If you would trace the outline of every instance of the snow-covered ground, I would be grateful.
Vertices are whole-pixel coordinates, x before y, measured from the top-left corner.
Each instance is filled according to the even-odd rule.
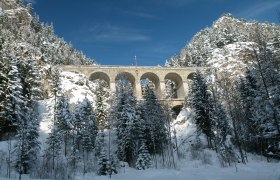
[[[255,156],[251,156],[248,164],[245,165],[241,164],[237,164],[236,169],[235,166],[230,167],[222,168],[217,164],[213,162],[213,164],[209,165],[205,165],[198,161],[193,161],[184,159],[179,162],[177,169],[165,169],[167,168],[158,169],[152,168],[144,171],[140,171],[135,169],[129,168],[122,168],[118,174],[114,175],[110,178],[109,176],[98,176],[94,174],[78,175],[75,178],[75,180],[93,180],[91,179],[100,180],[110,179],[115,180],[156,180],[154,179],[163,180],[184,180],[188,179],[193,180],[280,180],[280,163],[267,163],[264,157],[261,161],[260,157]],[[2,180],[9,180],[6,178],[0,178]],[[26,176],[22,179],[28,179]]]
[[[188,179],[193,180],[252,180],[280,180],[280,163],[267,163],[266,161],[256,160],[257,159],[250,161],[247,165],[237,164],[237,171],[235,167],[222,168],[216,164],[206,165],[201,164],[199,161],[192,161],[182,160],[179,165],[178,169],[150,169],[143,171],[136,170],[131,168],[123,170],[117,175],[113,175],[111,179],[122,180],[151,180],[155,179],[162,180],[184,180]],[[82,180],[86,180],[93,179],[92,175],[89,174],[85,176],[80,176],[76,178]],[[103,177],[97,176],[93,178],[99,180],[110,179],[109,177]]]

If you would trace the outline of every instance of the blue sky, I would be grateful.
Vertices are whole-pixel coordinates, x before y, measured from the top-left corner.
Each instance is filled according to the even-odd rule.
[[[224,13],[230,13],[237,18],[254,19],[262,22],[266,21],[270,22],[279,23],[276,11],[280,11],[280,0],[78,0],[24,0],[27,2],[32,2],[34,10],[43,22],[53,23],[56,34],[64,38],[67,42],[71,42],[75,48],[82,51],[89,57],[95,59],[100,65],[135,65],[134,57],[137,56],[137,64],[148,66],[163,65],[166,59],[179,52],[194,35],[203,28],[208,27]]]

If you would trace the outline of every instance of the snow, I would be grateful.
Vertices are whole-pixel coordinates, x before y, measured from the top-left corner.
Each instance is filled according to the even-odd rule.
[[[178,143],[179,150],[184,152],[187,151],[195,138],[196,133],[196,129],[195,125],[192,121],[192,115],[193,113],[190,108],[184,108],[179,114],[176,119],[172,124],[172,126],[176,132],[176,135]]]
[[[258,157],[252,156],[253,159],[246,165],[240,164],[237,165],[237,168],[234,167],[222,168],[216,164],[208,165],[204,165],[197,161],[193,161],[183,160],[182,161],[177,169],[167,169],[163,168],[161,169],[157,169],[151,168],[144,171],[130,168],[121,169],[117,175],[112,175],[112,178],[105,176],[97,176],[94,174],[79,175],[74,179],[81,180],[92,180],[90,179],[101,180],[111,179],[114,180],[152,180],[156,179],[165,180],[183,180],[187,179],[196,180],[225,180],[223,179],[232,180],[279,180],[280,176],[280,163],[267,163],[264,159],[259,161]]]
[[[48,134],[50,131],[53,121],[54,114],[54,110],[53,108],[54,98],[50,98],[50,99],[39,101],[38,107],[39,115],[40,127],[39,131],[41,140],[46,138]]]
[[[94,98],[93,100],[94,95],[92,90],[96,87],[95,86],[93,82],[88,80],[86,76],[77,73],[71,72],[61,72],[62,84],[61,83],[62,92],[67,95],[68,95],[70,99],[70,103],[76,103],[83,100],[86,97],[92,102],[94,103]]]
[[[228,44],[221,48],[217,48],[212,51],[211,55],[207,60],[209,66],[215,68],[220,71],[225,71],[231,74],[233,76],[231,77],[239,76],[243,74],[244,70],[250,62],[248,62],[248,57],[250,58],[253,54],[253,50],[256,49],[256,43],[252,42],[234,42],[236,43]]]
[[[194,122],[192,121],[193,111],[189,108],[185,108],[179,114],[172,124],[173,130],[176,130],[176,136],[177,138],[179,151],[185,154],[183,158],[177,160],[176,169],[160,168],[152,168],[145,170],[137,170],[133,168],[126,167],[122,167],[116,175],[112,175],[112,177],[104,176],[98,176],[94,173],[82,174],[76,174],[74,180],[104,180],[108,179],[117,180],[150,180],[154,179],[167,180],[183,180],[187,179],[196,180],[246,180],[280,180],[280,162],[267,162],[266,158],[249,154],[248,157],[248,162],[246,165],[239,163],[230,167],[221,168],[216,153],[213,151],[208,150],[203,152],[209,154],[209,163],[203,163],[203,160],[192,159],[190,153],[190,147],[196,136],[196,128]],[[88,82],[85,77],[76,73],[68,72],[61,72],[62,84],[61,86],[64,93],[69,93],[71,103],[77,104],[76,103],[86,97],[93,101],[93,97],[92,88],[94,88],[94,83]],[[40,140],[42,144],[42,151],[44,148],[44,142],[51,128],[53,120],[53,108],[54,98],[39,101],[39,109],[40,114],[39,118],[40,122]],[[1,166],[1,161],[5,161],[5,159],[1,160],[1,154],[7,153],[7,142],[0,142],[0,175],[5,176],[5,168]],[[0,176],[0,180],[8,180],[8,179]],[[26,175],[21,179],[30,179]],[[112,136],[114,136],[114,132],[112,132]],[[13,174],[13,178],[17,177]],[[112,147],[113,150],[116,147]]]

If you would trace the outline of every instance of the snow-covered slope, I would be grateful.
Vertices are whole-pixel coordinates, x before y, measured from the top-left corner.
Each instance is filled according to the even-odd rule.
[[[247,65],[251,63],[250,61],[253,57],[253,50],[257,48],[257,44],[253,42],[234,42],[236,43],[229,44],[224,46],[220,48],[215,48],[211,53],[211,54],[207,60],[207,64],[208,66],[216,69],[219,71],[225,71],[235,77],[240,76],[244,71],[247,66]]]
[[[253,52],[252,53],[252,48],[258,49],[256,45],[261,43],[261,41],[264,41],[274,53],[279,53],[279,40],[280,26],[276,24],[270,23],[261,23],[254,21],[247,21],[243,19],[239,19],[235,18],[230,14],[225,14],[213,23],[212,27],[206,28],[197,33],[189,43],[182,49],[178,55],[171,57],[169,61],[165,64],[168,66],[207,66],[212,67],[214,60],[219,62],[220,57],[214,55],[226,55],[223,58],[231,63],[232,61],[246,59],[246,61],[251,61]],[[240,60],[235,63],[240,63]]]
[[[79,101],[81,101],[86,97],[91,101],[94,103],[94,95],[93,91],[95,87],[95,84],[91,81],[88,80],[86,76],[77,73],[69,72],[62,72],[61,75],[61,83],[62,93],[64,93],[69,99],[70,97],[70,103],[76,103]]]
[[[73,106],[84,99],[86,96],[92,103],[93,107],[95,106],[94,101],[95,97],[93,93],[93,89],[95,88],[95,84],[91,81],[90,81],[83,75],[77,73],[69,72],[61,72],[61,90],[64,95],[69,98],[70,102]],[[53,124],[54,112],[54,99],[52,96],[48,99],[47,99],[39,101],[39,108],[38,106],[40,117],[39,115],[40,127],[40,139],[43,145],[44,143],[46,138],[51,129]]]

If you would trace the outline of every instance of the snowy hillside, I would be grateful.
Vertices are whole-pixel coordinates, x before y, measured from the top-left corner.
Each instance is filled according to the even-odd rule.
[[[242,62],[245,64],[249,61],[251,61],[254,56],[252,49],[256,49],[262,42],[259,41],[265,41],[268,45],[271,50],[274,51],[274,55],[279,54],[279,35],[280,29],[279,25],[274,24],[270,23],[261,23],[254,21],[247,21],[243,19],[238,19],[234,18],[231,14],[225,14],[213,23],[212,27],[206,28],[197,33],[190,42],[181,50],[179,54],[171,58],[166,64],[168,66],[205,66],[212,67],[214,62],[220,60],[216,58],[215,54],[225,55],[224,60],[232,61],[238,58],[230,58],[231,55],[228,53],[234,53],[234,56],[240,58],[236,63],[240,63],[242,59],[246,59],[246,62]]]
[[[232,75],[233,77],[237,77],[243,74],[247,66],[251,63],[250,61],[253,57],[252,53],[253,51],[257,46],[257,44],[252,42],[237,42],[230,44],[226,45],[221,48],[215,48],[211,53],[211,54],[206,61],[207,61],[207,66],[217,69],[220,72],[225,71]]]
[[[95,84],[91,81],[90,81],[83,75],[71,72],[61,72],[61,85],[62,93],[69,98],[70,102],[73,106],[77,105],[79,102],[83,101],[86,96],[92,103],[94,107],[95,106],[93,90],[95,88]],[[51,131],[53,123],[54,114],[54,99],[52,96],[51,98],[39,101],[39,107],[40,116],[39,114],[40,122],[40,128],[41,138],[42,142],[44,142],[47,135]]]

